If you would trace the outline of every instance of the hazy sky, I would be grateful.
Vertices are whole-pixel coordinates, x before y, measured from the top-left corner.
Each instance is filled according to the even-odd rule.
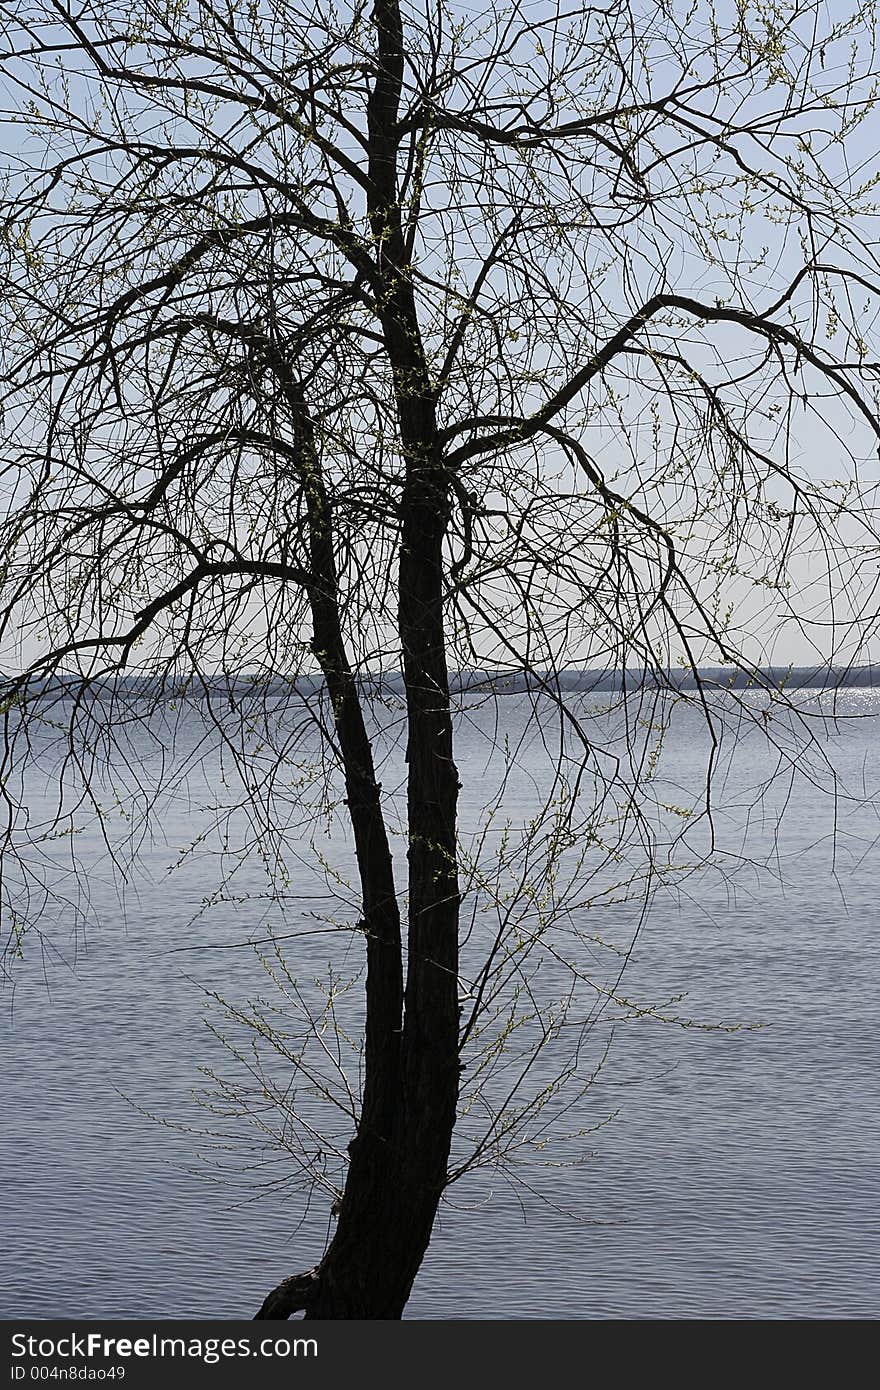
[[[856,522],[842,518],[839,535],[850,553],[843,558],[855,564],[836,572],[834,607],[828,595],[828,566],[814,539],[808,543],[803,526],[798,529],[788,576],[805,622],[784,618],[775,595],[751,582],[770,558],[755,550],[741,559],[742,574],[731,572],[720,587],[722,606],[732,606],[731,630],[751,660],[763,655],[777,663],[811,664],[835,649],[840,659],[850,659],[855,648],[847,630],[871,625],[878,608],[876,588],[880,566],[877,554],[865,549],[866,533]],[[801,376],[808,398],[795,410],[789,439],[790,457],[804,473],[818,479],[836,478],[852,467],[846,456],[849,449],[862,461],[861,482],[868,490],[878,479],[876,442],[847,405],[811,397],[817,380]],[[665,240],[651,231],[652,219],[643,219],[628,235],[632,266],[638,266],[648,287],[663,270],[669,289],[710,299],[712,293],[725,290],[725,263],[699,260],[697,226]],[[617,485],[630,497],[638,494],[633,482],[625,483],[627,460],[642,452],[641,432],[650,433],[649,400],[634,395],[621,404],[619,429],[607,413],[599,424],[589,421],[585,436],[607,476],[617,474],[625,480]],[[850,137],[840,160],[862,182],[878,171],[880,117],[875,114]],[[766,260],[766,288],[754,273],[748,281],[754,304],[766,303],[799,265],[794,227],[786,249],[777,246]],[[757,236],[772,238],[771,218],[745,217],[740,242],[729,254],[745,259],[758,254]],[[622,320],[629,291],[626,267],[605,269],[612,292],[619,293]],[[29,616],[37,625],[24,639],[20,656],[25,661],[35,659],[40,646],[40,613],[32,608]],[[14,165],[22,151],[21,127],[4,126],[8,161]],[[724,332],[716,334],[715,356],[704,354],[718,380],[723,379],[725,340]],[[568,661],[590,660],[589,638],[574,638],[567,651]],[[710,518],[694,526],[690,543],[693,559],[697,562],[701,535],[710,533]],[[876,241],[876,214],[859,229],[872,256]],[[861,659],[880,660],[880,644],[874,635],[860,653]],[[876,297],[863,321],[867,335],[876,335]],[[552,13],[549,5],[523,7],[535,22]],[[825,259],[851,256],[851,251],[833,245],[822,248]],[[14,661],[9,637],[0,648],[0,661],[7,667]],[[395,651],[392,631],[383,634],[379,623],[377,645]],[[444,188],[441,180],[425,198],[442,205]],[[21,104],[22,95],[7,81],[8,105]],[[696,5],[694,24],[709,19],[709,6]],[[562,581],[555,600],[564,609],[568,598]],[[266,623],[255,613],[253,626],[255,637]],[[480,7],[456,6],[461,13],[482,14]],[[658,264],[664,245],[669,247],[667,262]],[[683,15],[687,7],[673,5],[671,13]],[[695,222],[701,214],[696,202],[691,212]],[[20,15],[20,4],[2,7]],[[616,325],[612,316],[607,327],[610,336]],[[672,658],[681,654],[673,641]],[[552,448],[546,456],[553,467]]]

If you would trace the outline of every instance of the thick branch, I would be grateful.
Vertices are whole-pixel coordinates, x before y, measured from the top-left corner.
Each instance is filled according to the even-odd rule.
[[[721,305],[711,306],[689,297],[676,294],[657,294],[647,301],[579,371],[535,413],[516,424],[500,416],[471,417],[441,432],[444,444],[460,433],[504,422],[508,427],[472,440],[447,456],[447,467],[458,468],[470,458],[524,442],[538,433],[578,396],[585,386],[612,362],[653,317],[668,309],[678,310],[708,322],[731,323],[750,331],[772,343],[785,345],[834,383],[853,403],[880,440],[880,420],[868,406],[863,396],[842,376],[837,365],[822,358],[818,352],[791,329],[775,322],[766,315]]]
[[[310,1296],[315,1292],[318,1276],[317,1267],[304,1273],[288,1277],[284,1280],[269,1293],[255,1316],[254,1320],[288,1320],[292,1314],[305,1309]]]

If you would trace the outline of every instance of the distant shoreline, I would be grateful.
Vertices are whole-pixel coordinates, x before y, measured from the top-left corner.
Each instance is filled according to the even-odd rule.
[[[870,664],[848,668],[772,666],[758,669],[752,673],[721,667],[651,671],[629,669],[623,672],[584,668],[529,672],[482,669],[450,673],[450,693],[455,696],[467,694],[572,693],[624,693],[647,689],[734,691],[754,690],[827,690],[880,687],[880,665]],[[201,699],[213,695],[245,696],[250,694],[311,696],[324,688],[323,678],[315,673],[288,677],[280,675],[207,675],[198,681],[170,676],[161,679],[134,673],[85,678],[73,673],[47,677],[32,677],[24,687],[28,698],[119,695]],[[358,674],[358,681],[366,695],[404,695],[403,678],[398,671]],[[0,693],[4,684],[15,689],[16,677],[0,678]]]

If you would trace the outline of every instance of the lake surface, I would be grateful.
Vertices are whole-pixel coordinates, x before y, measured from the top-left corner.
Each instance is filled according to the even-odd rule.
[[[607,1061],[570,1124],[594,1132],[578,1142],[563,1139],[505,1173],[477,1172],[452,1188],[406,1315],[418,1318],[719,1318],[874,1317],[880,1315],[880,691],[844,691],[820,727],[815,757],[764,789],[774,758],[759,723],[729,734],[717,779],[716,864],[657,890],[620,988],[632,1000],[687,998],[666,1010],[692,1020],[763,1026],[716,1032],[645,1017],[595,1027],[591,1066],[614,1033]],[[222,1069],[227,1055],[205,1023],[206,990],[237,1001],[266,990],[265,974],[243,942],[269,929],[315,931],[284,949],[304,977],[323,969],[330,956],[327,873],[315,875],[309,836],[294,818],[282,829],[290,847],[287,913],[262,899],[255,849],[243,856],[225,899],[198,914],[219,880],[217,846],[205,830],[225,772],[197,721],[184,713],[131,744],[129,758],[105,777],[104,825],[129,826],[138,869],[123,884],[103,848],[99,822],[83,813],[76,834],[42,844],[34,868],[70,905],[45,909],[45,940],[27,936],[14,987],[2,994],[3,1156],[0,1177],[0,1315],[7,1317],[249,1317],[277,1279],[315,1263],[329,1231],[329,1203],[322,1195],[305,1205],[284,1155],[247,1147],[248,1124],[215,1118],[194,1100],[203,1068]],[[478,834],[504,738],[516,753],[502,815],[521,826],[533,814],[548,776],[529,698],[508,695],[495,707],[474,704],[460,719],[457,759],[463,775],[462,814],[466,834]],[[699,800],[707,740],[692,709],[673,716],[658,765],[663,804]],[[148,840],[112,796],[158,778],[160,765],[179,772]],[[47,730],[42,773],[28,774],[34,820],[47,816],[63,758]],[[638,902],[594,906],[589,931],[626,942],[639,919]],[[310,831],[328,862],[344,865],[349,848],[337,815]],[[385,719],[386,787],[402,772],[393,714]],[[838,779],[836,799],[813,775],[823,756]],[[812,718],[833,707],[804,693]],[[193,853],[171,874],[182,847],[196,841]],[[340,968],[358,973],[350,943]]]

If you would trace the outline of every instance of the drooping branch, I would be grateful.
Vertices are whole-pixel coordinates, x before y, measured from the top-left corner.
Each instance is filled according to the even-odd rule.
[[[729,323],[747,330],[771,343],[784,345],[833,382],[839,391],[846,395],[880,441],[880,420],[862,393],[843,375],[841,366],[818,351],[787,326],[774,322],[768,315],[740,308],[708,304],[680,294],[662,293],[653,296],[557,391],[535,412],[518,423],[510,421],[508,428],[480,436],[452,451],[446,458],[449,468],[458,468],[472,458],[525,442],[538,433],[581,393],[586,385],[603,371],[656,315],[666,310],[678,310],[706,322]],[[480,430],[502,423],[504,416],[467,418],[442,431],[442,442],[447,445],[458,434]],[[772,307],[777,308],[788,300],[786,295]]]
[[[117,665],[123,667],[136,641],[146,633],[157,617],[169,610],[183,597],[197,588],[204,580],[228,577],[238,577],[255,580],[267,578],[296,583],[308,590],[312,585],[312,576],[299,568],[278,562],[264,561],[249,561],[243,559],[225,562],[200,562],[173,587],[155,598],[135,615],[133,624],[123,633],[100,634],[94,637],[75,639],[47,651],[15,678],[5,683],[8,691],[12,692],[24,686],[37,674],[55,671],[66,658],[88,652],[118,650]]]
[[[95,44],[72,13],[57,0],[53,0],[54,7],[68,29],[92,60],[98,73],[109,82],[128,89],[199,93],[258,113],[266,112],[296,132],[314,142],[323,154],[337,163],[344,173],[356,183],[366,185],[366,176],[360,165],[331,142],[323,138],[319,130],[292,113],[289,105],[277,99],[248,72],[235,68],[248,85],[257,89],[250,93],[225,86],[217,82],[188,76],[186,82],[156,73],[148,73],[117,61],[108,61],[104,54],[112,48],[109,43]],[[177,47],[182,55],[220,62],[221,54],[181,42]],[[129,35],[120,35],[113,46],[126,47]],[[227,71],[231,71],[228,55],[223,55],[222,60]]]

